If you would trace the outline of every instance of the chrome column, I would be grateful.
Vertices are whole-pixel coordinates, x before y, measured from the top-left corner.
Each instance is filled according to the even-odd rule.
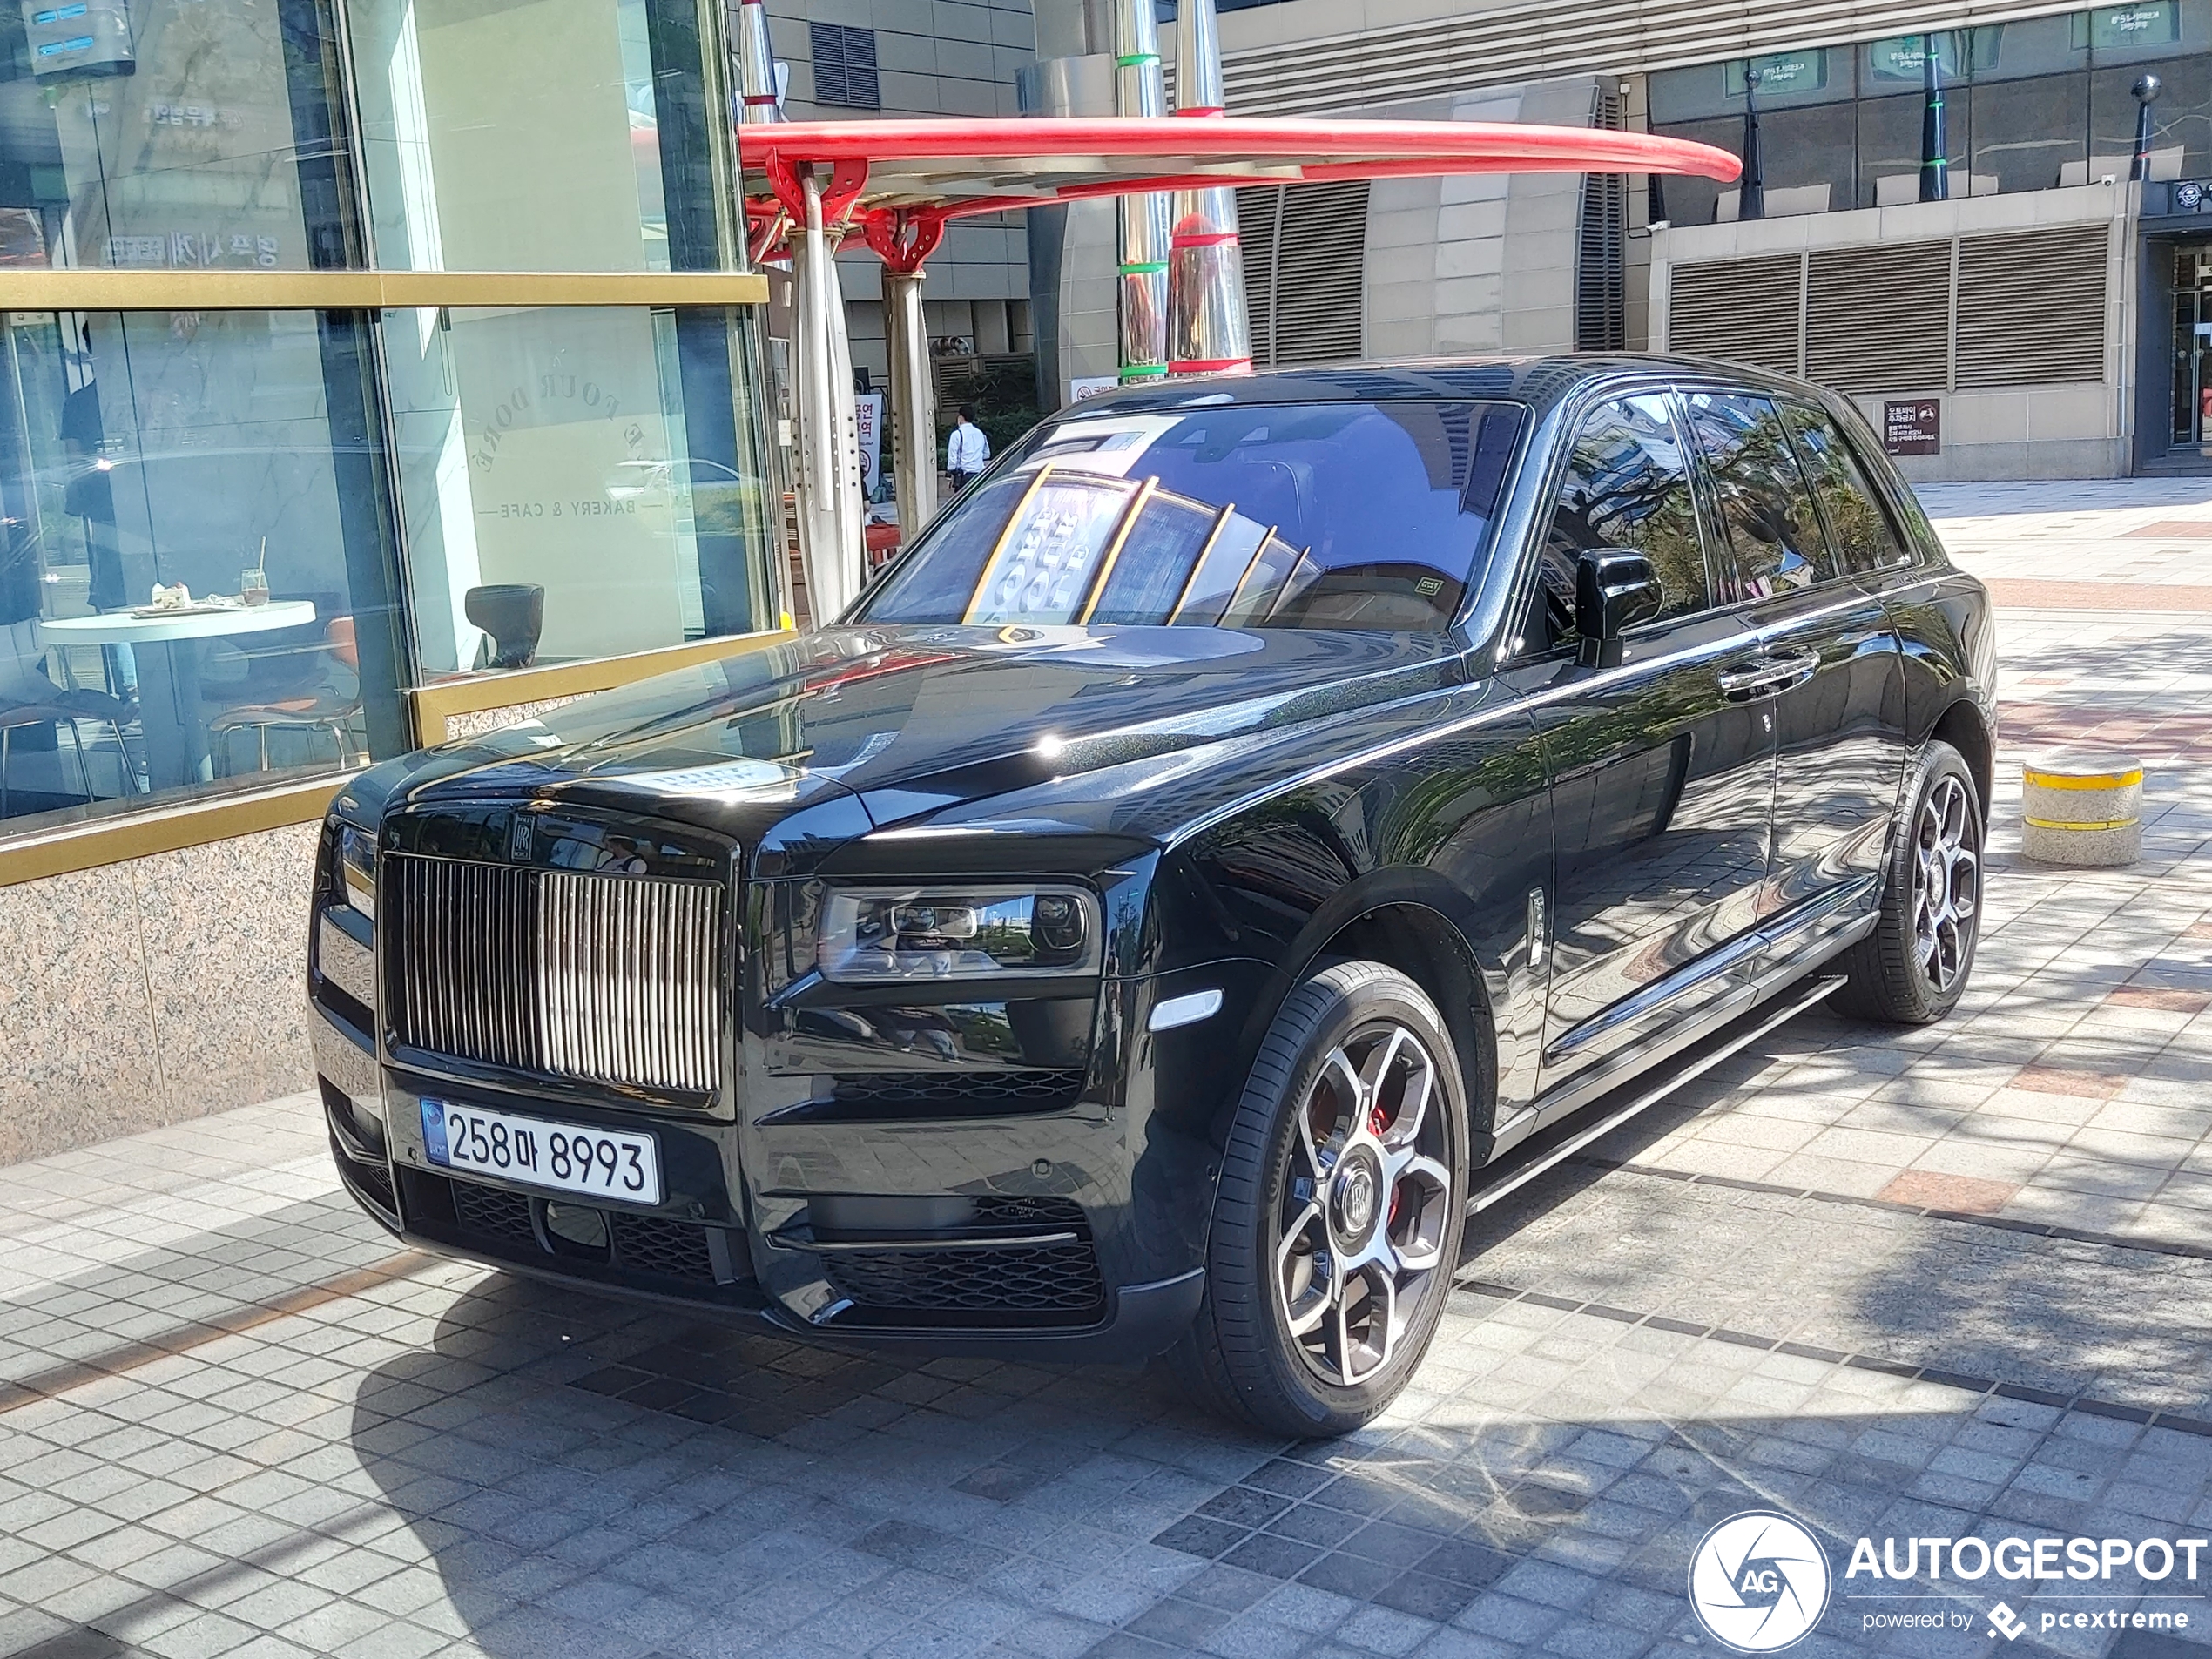
[[[1175,375],[1250,372],[1251,343],[1235,195],[1232,187],[1177,192],[1173,198],[1169,287],[1169,373]],[[1181,0],[1177,15],[1177,116],[1202,118],[1225,113],[1225,98],[1215,0]]]
[[[749,125],[780,120],[775,91],[773,60],[765,0],[738,0],[738,43],[741,90],[741,121]]]
[[[1163,192],[1117,199],[1120,380],[1125,384],[1161,377],[1168,372],[1168,302],[1171,199]],[[1116,113],[1122,117],[1159,118],[1166,113],[1154,0],[1116,0],[1114,27]]]
[[[843,300],[831,241],[823,220],[821,180],[810,171],[804,179],[806,223],[792,250],[795,266],[800,425],[798,513],[811,621],[818,628],[833,623],[859,592],[865,558],[863,515],[859,489],[857,417]]]
[[[901,273],[887,266],[883,276],[888,350],[894,450],[894,479],[902,544],[907,543],[934,516],[937,505],[935,395],[921,290],[924,273]]]

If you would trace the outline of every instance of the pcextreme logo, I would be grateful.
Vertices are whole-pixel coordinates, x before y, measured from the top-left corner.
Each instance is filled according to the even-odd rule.
[[[1709,1531],[1693,1555],[1689,1574],[1689,1598],[1701,1623],[1714,1639],[1737,1652],[1757,1654],[1777,1652],[1798,1642],[1817,1625],[1828,1605],[1831,1579],[1828,1560],[1817,1540],[1799,1522],[1778,1513],[1755,1511],[1733,1515]]]

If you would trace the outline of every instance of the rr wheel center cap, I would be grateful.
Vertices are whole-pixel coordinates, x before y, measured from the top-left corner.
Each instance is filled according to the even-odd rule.
[[[1340,1162],[1331,1182],[1331,1224],[1341,1249],[1353,1251],[1366,1244],[1380,1219],[1384,1207],[1381,1170],[1372,1154],[1364,1148],[1355,1149]]]

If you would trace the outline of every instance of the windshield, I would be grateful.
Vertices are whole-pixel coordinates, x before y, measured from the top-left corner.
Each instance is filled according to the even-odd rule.
[[[1430,631],[1447,627],[1490,553],[1492,526],[1525,415],[1519,404],[1393,401],[1214,408],[1078,416],[1039,429],[949,509],[858,613],[874,623],[1174,625]]]

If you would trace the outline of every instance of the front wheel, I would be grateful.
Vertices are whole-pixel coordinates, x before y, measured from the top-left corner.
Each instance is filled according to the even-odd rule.
[[[1907,816],[1892,833],[1877,928],[1844,957],[1849,978],[1836,999],[1839,1010],[1889,1024],[1930,1024],[1949,1012],[1964,992],[1976,949],[1982,893],[1983,808],[1973,775],[1957,751],[1939,739],[1926,745],[1907,803]]]
[[[1404,1387],[1435,1335],[1460,1250],[1467,1192],[1467,1111],[1459,1061],[1449,1033],[1428,995],[1407,976],[1383,964],[1359,961],[1319,969],[1288,996],[1259,1052],[1228,1136],[1208,1253],[1206,1290],[1198,1317],[1175,1353],[1178,1371],[1215,1406],[1272,1433],[1313,1439],[1347,1433],[1376,1417]]]

